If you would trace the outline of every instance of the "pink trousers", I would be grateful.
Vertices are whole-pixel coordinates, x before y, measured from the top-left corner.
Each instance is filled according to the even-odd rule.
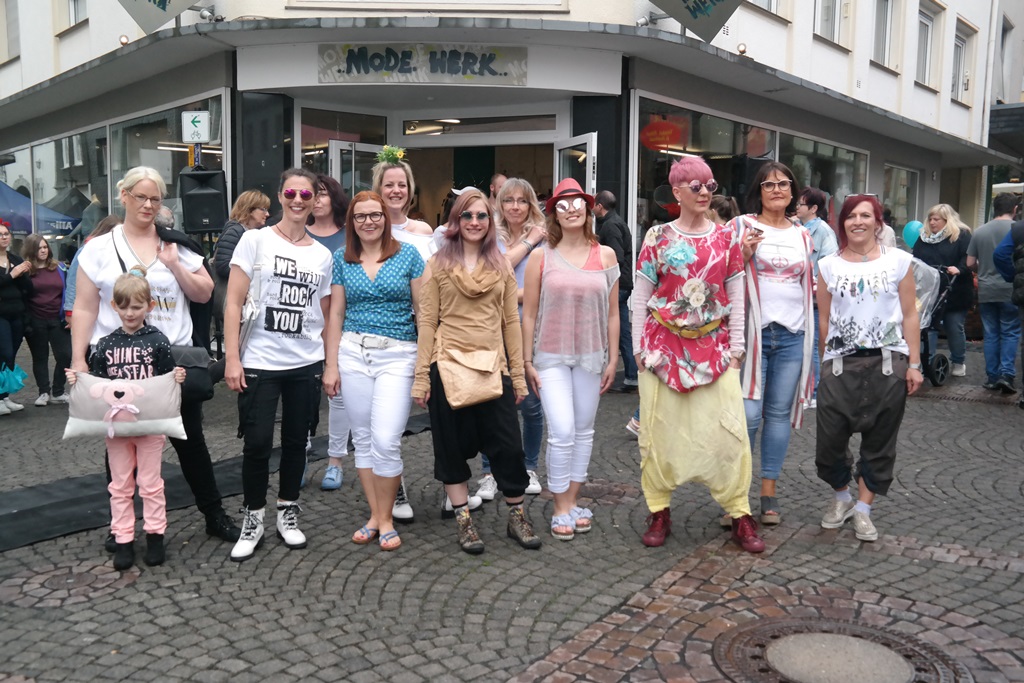
[[[166,505],[163,480],[161,476],[162,452],[166,438],[160,434],[151,436],[106,438],[106,442],[111,478],[108,488],[111,508],[111,530],[117,543],[128,543],[134,539],[135,528],[134,493],[136,482],[136,471],[139,491],[143,504],[144,529],[147,533],[164,534],[166,530]]]

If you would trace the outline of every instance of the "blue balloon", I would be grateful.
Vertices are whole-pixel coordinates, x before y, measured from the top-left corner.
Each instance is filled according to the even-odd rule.
[[[919,221],[911,221],[904,225],[902,236],[907,247],[912,249],[918,238],[923,227],[923,223]]]

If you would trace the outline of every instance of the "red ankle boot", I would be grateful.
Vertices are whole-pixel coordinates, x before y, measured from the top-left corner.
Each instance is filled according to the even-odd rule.
[[[761,553],[765,548],[764,542],[757,534],[757,524],[749,514],[739,518],[734,518],[732,524],[732,538],[744,551],[752,553]]]
[[[663,545],[667,536],[671,533],[670,509],[666,508],[650,515],[647,519],[649,526],[648,531],[642,536],[642,541],[645,546],[652,547],[659,547]]]

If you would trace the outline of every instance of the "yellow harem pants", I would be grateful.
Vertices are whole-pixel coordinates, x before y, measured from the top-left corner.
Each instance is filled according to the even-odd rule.
[[[670,507],[672,491],[686,482],[694,481],[704,484],[725,512],[735,518],[750,514],[748,495],[752,477],[751,454],[738,371],[730,368],[713,383],[686,393],[675,392],[648,370],[639,374],[640,418],[641,485],[651,513]]]

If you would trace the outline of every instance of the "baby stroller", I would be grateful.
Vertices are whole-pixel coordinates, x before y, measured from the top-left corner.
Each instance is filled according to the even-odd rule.
[[[916,306],[919,314],[921,338],[920,347],[921,364],[925,375],[934,387],[943,386],[951,370],[949,357],[942,353],[935,352],[930,348],[929,332],[938,331],[951,290],[957,276],[949,276],[945,271],[929,266],[915,257],[913,264],[916,294]]]

